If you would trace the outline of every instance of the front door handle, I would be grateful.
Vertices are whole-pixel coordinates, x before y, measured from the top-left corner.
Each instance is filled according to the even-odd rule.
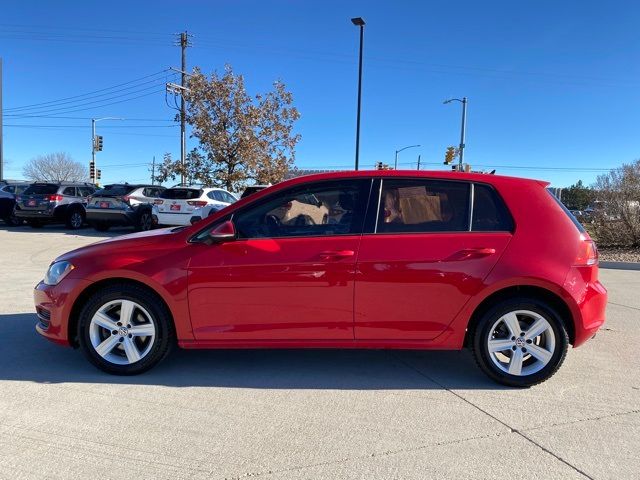
[[[352,250],[340,250],[338,251],[325,251],[320,253],[320,258],[323,260],[337,260],[354,256],[356,253]]]
[[[482,257],[492,255],[496,252],[495,248],[490,248],[476,248],[464,249],[458,252],[462,257],[462,259]]]

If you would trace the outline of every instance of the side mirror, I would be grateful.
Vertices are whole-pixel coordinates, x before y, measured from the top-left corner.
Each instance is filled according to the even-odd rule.
[[[213,244],[218,244],[227,242],[232,241],[236,239],[236,230],[234,225],[232,221],[228,220],[211,229],[208,234],[208,243]]]

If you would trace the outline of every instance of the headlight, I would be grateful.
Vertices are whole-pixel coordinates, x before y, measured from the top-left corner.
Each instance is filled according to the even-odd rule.
[[[70,262],[64,261],[61,261],[51,264],[44,278],[44,283],[51,286],[57,285],[68,273],[72,271],[75,267]]]

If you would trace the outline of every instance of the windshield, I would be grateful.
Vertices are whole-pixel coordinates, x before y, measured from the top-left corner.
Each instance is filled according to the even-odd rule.
[[[199,189],[177,188],[168,189],[161,193],[160,198],[167,199],[186,200],[197,199],[202,195],[203,191]]]
[[[120,196],[125,195],[131,192],[137,188],[135,186],[127,185],[108,185],[101,189],[95,192],[94,196],[106,195],[115,196]]]
[[[55,194],[58,190],[59,186],[55,184],[36,184],[34,185],[30,185],[24,192],[25,195],[44,195]]]

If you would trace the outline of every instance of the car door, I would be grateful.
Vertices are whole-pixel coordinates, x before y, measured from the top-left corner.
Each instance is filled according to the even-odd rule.
[[[456,181],[405,178],[407,179],[384,179],[375,187],[380,189],[376,207],[378,213],[371,231],[363,235],[357,265],[357,278],[355,292],[355,335],[357,340],[430,340],[443,332],[469,299],[483,288],[483,280],[487,277],[511,239],[512,220],[499,196],[487,185]]]
[[[194,252],[189,265],[189,304],[194,335],[199,340],[247,340],[260,341],[305,340],[353,340],[353,301],[356,258],[372,181],[367,179],[330,181],[299,186],[275,193],[243,208],[230,216],[236,227],[238,238],[234,241],[217,245],[193,244]],[[292,219],[286,215],[296,202],[301,202],[310,192],[329,210],[340,208],[346,212],[339,221],[331,222],[326,217],[319,224],[303,213]]]

